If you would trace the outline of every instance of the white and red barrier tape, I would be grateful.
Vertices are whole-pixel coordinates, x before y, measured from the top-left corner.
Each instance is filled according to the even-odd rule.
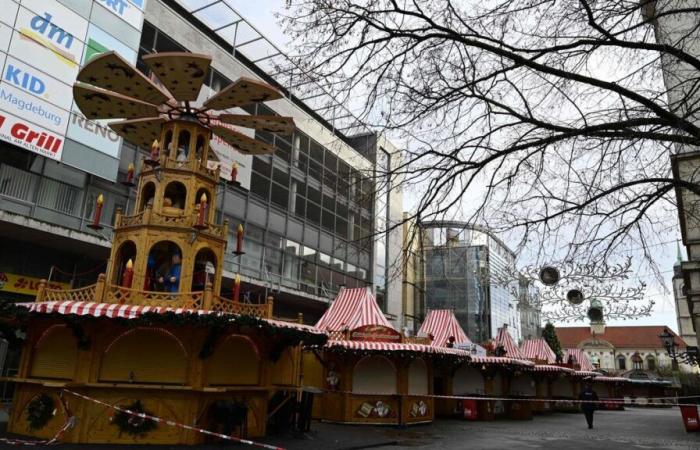
[[[247,445],[273,450],[284,450],[284,448],[227,435],[175,422],[175,421],[164,419],[142,413],[136,412],[114,405],[99,400],[67,389],[61,391],[77,397],[86,400],[105,406],[118,411],[144,419],[148,419],[158,423],[162,423],[169,426],[180,428],[224,439]]]
[[[60,404],[66,418],[67,419],[63,425],[51,439],[47,440],[29,440],[5,438],[0,438],[0,442],[10,445],[14,445],[18,446],[21,445],[29,446],[50,445],[57,444],[67,430],[75,425],[75,416],[72,415],[65,402],[61,393],[59,395]]]

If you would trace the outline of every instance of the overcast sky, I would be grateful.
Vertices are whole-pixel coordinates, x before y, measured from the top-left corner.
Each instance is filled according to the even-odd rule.
[[[677,332],[677,323],[671,283],[673,265],[676,260],[677,251],[675,240],[680,237],[679,231],[668,232],[668,238],[662,241],[667,243],[654,249],[659,267],[663,274],[668,293],[663,293],[663,289],[658,284],[651,273],[638,273],[637,275],[641,281],[647,282],[648,287],[647,295],[656,302],[652,316],[626,321],[609,321],[607,325],[665,325]],[[232,6],[246,19],[250,21],[255,27],[269,39],[282,48],[290,48],[292,44],[288,40],[279,26],[274,16],[276,12],[285,13],[284,0],[226,0]],[[576,326],[587,325],[587,321],[578,323],[556,324],[560,326]],[[407,208],[413,203],[410,198],[405,198],[404,203]]]

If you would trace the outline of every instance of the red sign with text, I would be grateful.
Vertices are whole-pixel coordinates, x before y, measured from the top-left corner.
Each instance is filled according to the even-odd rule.
[[[367,325],[356,328],[350,332],[350,340],[360,341],[383,342],[400,342],[401,336],[399,332],[387,327],[379,325]]]

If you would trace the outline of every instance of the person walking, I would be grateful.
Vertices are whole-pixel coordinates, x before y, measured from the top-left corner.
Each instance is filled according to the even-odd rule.
[[[596,407],[596,403],[599,399],[592,387],[592,383],[590,379],[587,379],[581,392],[578,399],[582,401],[581,405],[581,409],[583,410],[589,429],[593,429],[593,415]]]

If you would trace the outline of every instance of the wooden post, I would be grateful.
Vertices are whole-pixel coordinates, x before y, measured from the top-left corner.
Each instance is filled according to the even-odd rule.
[[[267,314],[267,318],[272,318],[273,316],[273,303],[274,301],[273,296],[268,296],[267,299],[267,307],[268,309]]]
[[[36,302],[43,302],[45,297],[46,288],[47,280],[45,279],[41,279],[37,289]]]
[[[298,316],[297,320],[299,324],[303,324],[304,322],[303,317],[303,313],[300,312],[299,314],[298,312]]]
[[[105,290],[106,278],[104,273],[100,273],[98,277],[95,290],[95,302],[103,302],[105,295]]]
[[[205,285],[203,296],[203,303],[202,308],[206,310],[210,310],[212,307],[213,296],[212,293],[212,284],[207,280],[206,284]]]

